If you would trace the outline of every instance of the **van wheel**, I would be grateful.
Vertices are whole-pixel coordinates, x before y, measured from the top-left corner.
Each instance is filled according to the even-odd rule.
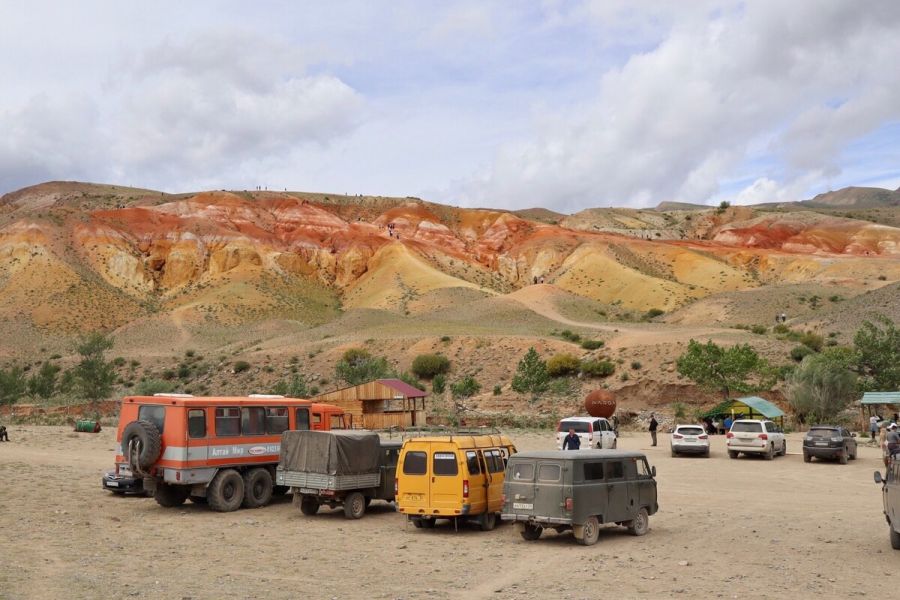
[[[165,507],[174,507],[182,505],[188,498],[190,490],[190,486],[174,485],[158,482],[155,491],[154,498],[159,505]]]
[[[728,453],[729,458],[731,459],[735,459],[737,458],[739,453],[737,451],[733,451],[729,450]]]
[[[225,469],[218,472],[211,482],[207,491],[208,502],[211,508],[218,512],[231,512],[237,510],[241,506],[244,496],[244,481],[240,474],[234,469]]]
[[[258,508],[266,505],[270,502],[273,492],[273,484],[271,475],[267,469],[263,468],[255,468],[243,473],[244,491],[242,505],[246,508]]]
[[[300,509],[303,514],[308,516],[312,516],[316,515],[319,509],[320,505],[319,501],[313,496],[304,495],[301,499],[300,504]]]
[[[764,456],[765,460],[773,460],[775,453],[773,444],[769,444],[769,445],[766,452]]]
[[[543,528],[539,526],[530,524],[525,524],[523,528],[519,531],[522,538],[528,541],[533,541],[538,539],[542,536]]]
[[[497,521],[497,517],[496,513],[490,512],[486,512],[479,516],[479,526],[482,531],[491,531],[496,528]]]
[[[596,544],[599,538],[599,523],[596,517],[592,516],[587,518],[582,527],[582,535],[580,538],[576,538],[579,543],[583,545],[588,546]]]
[[[641,508],[633,520],[628,525],[629,532],[633,535],[638,536],[642,536],[646,534],[649,529],[649,517],[646,508]]]
[[[345,517],[349,519],[359,519],[364,515],[366,507],[365,498],[360,492],[353,492],[348,494],[344,500],[343,506]]]
[[[893,529],[893,526],[890,526],[890,539],[891,547],[896,550],[900,550],[900,533],[899,533]]]

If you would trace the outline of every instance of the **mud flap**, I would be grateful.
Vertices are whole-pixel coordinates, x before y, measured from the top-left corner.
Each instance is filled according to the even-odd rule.
[[[576,539],[579,540],[583,539],[584,535],[584,529],[583,525],[572,524],[572,528],[573,534]]]

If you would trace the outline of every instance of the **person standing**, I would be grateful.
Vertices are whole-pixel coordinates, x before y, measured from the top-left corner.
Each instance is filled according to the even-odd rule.
[[[6,426],[0,425],[0,442],[4,441],[8,442],[10,440],[9,439]]]
[[[657,446],[657,435],[658,423],[653,412],[650,416],[649,431],[651,435],[652,446]]]
[[[874,445],[876,438],[877,433],[878,435],[878,419],[876,415],[871,415],[869,422],[870,440]]]
[[[580,450],[580,438],[575,432],[575,430],[570,428],[568,435],[564,439],[562,446],[562,450]]]
[[[891,423],[888,429],[888,432],[886,436],[887,452],[890,458],[892,458],[900,452],[900,432],[898,432],[898,427],[896,423]]]

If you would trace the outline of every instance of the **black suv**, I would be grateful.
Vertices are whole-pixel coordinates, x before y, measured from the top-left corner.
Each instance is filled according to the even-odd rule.
[[[847,464],[848,459],[857,459],[857,442],[854,435],[845,428],[834,425],[816,425],[811,428],[804,438],[803,445],[803,456],[805,462],[811,462],[812,458],[839,460],[841,464]]]

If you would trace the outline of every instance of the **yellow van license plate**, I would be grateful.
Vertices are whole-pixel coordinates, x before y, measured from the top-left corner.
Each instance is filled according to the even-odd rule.
[[[533,504],[531,503],[513,503],[513,509],[529,510],[533,510]]]
[[[405,494],[406,499],[412,501],[419,501],[423,500],[424,496],[421,494],[406,493],[408,494]]]

